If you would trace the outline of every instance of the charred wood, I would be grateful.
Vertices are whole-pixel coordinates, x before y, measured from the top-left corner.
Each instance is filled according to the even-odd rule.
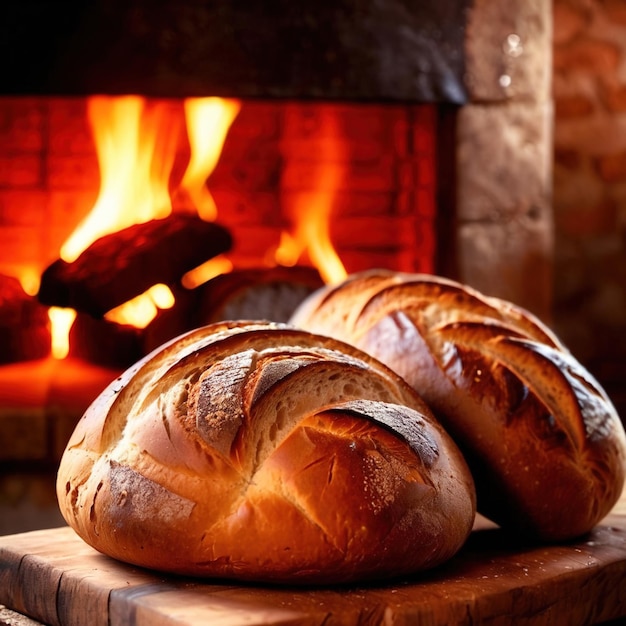
[[[98,319],[83,313],[78,313],[69,334],[70,351],[68,356],[104,367],[122,370],[128,367],[138,360],[143,356],[141,337],[142,337],[142,330],[130,326],[122,325],[103,319]]]
[[[7,363],[25,361],[42,358],[50,354],[50,329],[47,311],[35,298],[25,293],[18,279],[0,274],[0,363]]]
[[[38,298],[41,303],[50,306],[69,307],[96,317],[101,317],[108,311],[136,297],[157,283],[176,284],[184,274],[217,255],[229,250],[232,244],[231,234],[220,225],[203,221],[199,217],[184,213],[176,213],[166,218],[135,225],[99,238],[71,263],[58,259],[43,272]]]

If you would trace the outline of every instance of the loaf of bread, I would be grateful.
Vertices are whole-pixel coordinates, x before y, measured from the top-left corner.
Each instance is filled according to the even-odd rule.
[[[416,393],[401,378],[374,359],[341,342],[277,324],[241,321],[212,324],[174,339],[130,368],[95,400],[76,427],[61,460],[56,483],[60,508],[68,524],[90,545],[109,556],[144,567],[180,574],[295,584],[324,584],[394,577],[432,567],[454,556],[469,535],[475,516],[475,494],[472,477],[460,451]]]
[[[374,270],[350,276],[343,284],[323,288],[305,301],[290,320],[295,325],[313,332],[341,338],[382,361],[403,377],[426,401],[465,454],[476,484],[478,511],[502,526],[544,541],[564,540],[582,535],[599,522],[617,501],[623,488],[626,447],[623,425],[606,393],[590,373],[578,362],[546,325],[525,310],[501,299],[488,297],[467,286],[439,277]]]

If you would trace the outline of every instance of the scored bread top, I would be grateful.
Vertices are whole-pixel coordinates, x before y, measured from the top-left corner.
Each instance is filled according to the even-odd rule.
[[[143,566],[180,573],[254,580],[325,583],[388,577],[433,566],[453,556],[471,531],[475,510],[474,485],[462,455],[419,396],[399,376],[373,358],[344,343],[282,325],[257,322],[226,322],[199,329],[173,340],[129,369],[94,401],[73,433],[59,467],[57,490],[62,514],[79,535],[95,548],[114,557]]]

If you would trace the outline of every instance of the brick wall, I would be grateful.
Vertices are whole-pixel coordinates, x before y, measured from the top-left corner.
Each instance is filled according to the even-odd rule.
[[[626,417],[626,2],[622,0],[554,0],[554,27],[553,90],[555,103],[554,158],[555,279],[555,325],[562,338],[599,379],[613,398],[622,417]]]
[[[98,188],[98,166],[82,99],[3,98],[0,108],[0,251],[0,273],[18,276],[22,268],[42,269],[57,257],[59,247],[96,199]]]

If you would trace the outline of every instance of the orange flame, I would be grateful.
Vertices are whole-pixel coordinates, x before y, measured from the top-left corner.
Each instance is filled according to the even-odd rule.
[[[169,216],[171,210],[171,202],[168,189],[168,180],[175,153],[168,140],[157,144],[157,130],[164,128],[166,110],[158,105],[146,113],[146,100],[140,96],[106,97],[96,96],[88,99],[88,114],[95,141],[101,177],[100,193],[92,210],[61,247],[60,257],[69,263],[98,238],[129,226]],[[166,177],[159,176],[166,171]]]
[[[69,333],[77,314],[73,309],[54,307],[50,307],[48,311],[48,315],[51,325],[52,332],[51,337],[51,350],[53,358],[58,359],[64,359],[69,353]]]
[[[233,270],[233,262],[224,255],[219,255],[214,257],[198,267],[191,270],[182,276],[181,283],[186,289],[192,289],[219,275],[228,273]]]
[[[157,314],[159,309],[167,309],[173,307],[175,302],[174,296],[169,288],[162,283],[158,283],[129,301],[111,310],[104,315],[105,319],[120,324],[129,325],[139,328],[145,328],[149,323]]]
[[[24,267],[21,268],[17,277],[25,293],[31,296],[36,296],[38,292],[40,284],[40,271],[32,267]]]
[[[173,211],[169,187],[179,134],[179,127],[171,113],[167,102],[148,103],[143,97],[130,95],[119,97],[94,96],[88,99],[88,115],[94,138],[101,177],[100,191],[94,207],[61,247],[60,257],[67,262],[72,262],[98,238],[136,224],[167,217]],[[206,181],[216,165],[229,129],[240,109],[240,102],[215,98],[195,98],[184,101],[190,148],[190,161],[176,193],[184,194],[201,218],[211,222],[217,217],[217,210],[213,199],[206,186]],[[155,285],[129,302],[107,313],[106,319],[143,328],[156,316],[158,310],[174,306],[174,296],[166,285]],[[69,322],[55,311],[50,317],[54,344],[66,344],[73,318]]]
[[[321,149],[316,158],[313,175],[313,191],[309,193],[301,193],[296,196],[289,210],[292,226],[291,231],[282,231],[280,244],[275,253],[276,262],[282,265],[294,266],[305,252],[326,283],[340,282],[348,275],[332,243],[330,235],[330,226],[336,192],[344,175],[342,164],[345,160],[344,147],[339,139],[336,116],[332,110],[320,108],[321,129],[320,134],[324,139]]]
[[[180,184],[180,189],[190,198],[200,217],[206,221],[214,221],[217,216],[217,208],[211,194],[206,185],[206,181],[215,168],[219,159],[228,130],[240,110],[241,105],[239,101],[216,98],[195,98],[185,100],[184,105],[191,155],[186,171]]]

